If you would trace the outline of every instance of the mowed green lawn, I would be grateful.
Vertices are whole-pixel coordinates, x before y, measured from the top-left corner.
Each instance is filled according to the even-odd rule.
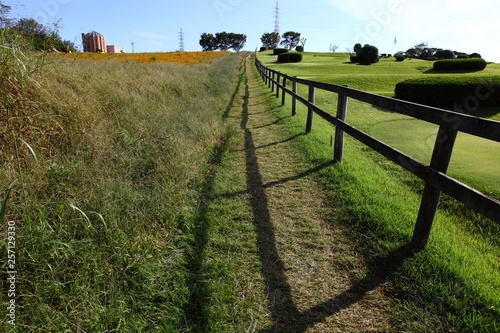
[[[415,59],[396,62],[393,58],[381,59],[378,63],[367,66],[350,63],[348,54],[340,53],[305,53],[301,63],[279,64],[269,50],[258,54],[258,58],[266,65],[287,74],[307,79],[341,85],[386,96],[393,97],[395,85],[401,81],[426,75],[469,76],[500,75],[500,64],[489,64],[484,71],[461,73],[444,73],[433,70],[433,62]],[[366,132],[425,163],[429,163],[437,131],[437,126],[405,116],[379,109],[358,101],[350,100],[349,104],[347,120]],[[449,171],[450,175],[468,184],[488,193],[493,192],[494,197],[500,197],[500,179],[498,175],[500,163],[500,143],[460,133],[455,146]],[[332,93],[317,92],[317,103],[330,112],[335,113],[336,100]],[[473,116],[486,117],[490,119],[500,121],[500,107],[474,111]],[[299,87],[299,92],[306,94],[306,90]]]

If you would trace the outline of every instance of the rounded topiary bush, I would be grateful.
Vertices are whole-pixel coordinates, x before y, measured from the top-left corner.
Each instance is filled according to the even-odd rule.
[[[446,71],[463,70],[483,70],[486,68],[487,64],[485,60],[480,58],[472,58],[468,59],[458,59],[446,60],[436,61],[434,64],[434,68],[438,70]]]
[[[263,52],[267,50],[267,48],[263,46],[264,47],[261,47],[259,52]]]
[[[304,52],[304,47],[299,45],[300,46],[297,46],[295,50],[298,52]]]
[[[350,61],[353,63],[357,63],[359,61],[357,55],[353,55],[351,56],[350,57]]]
[[[360,64],[367,65],[378,62],[379,58],[379,52],[377,47],[370,45],[365,45],[357,54],[358,60]]]
[[[395,90],[396,98],[422,104],[439,107],[458,107],[456,111],[460,111],[460,106],[466,110],[472,107],[488,107],[500,105],[500,76],[494,76],[472,77],[466,76],[464,77],[430,77],[407,80],[397,84]]]
[[[406,57],[402,55],[399,55],[395,57],[396,61],[401,62],[405,60],[406,58]]]
[[[285,53],[287,53],[289,50],[285,48],[277,48],[273,50],[273,54],[275,55],[279,55]]]
[[[297,52],[289,52],[278,55],[277,61],[281,63],[289,63],[298,62],[302,61],[302,54]]]

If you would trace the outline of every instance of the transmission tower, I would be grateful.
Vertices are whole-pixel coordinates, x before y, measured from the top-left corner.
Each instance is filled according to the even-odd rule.
[[[279,36],[279,8],[278,1],[276,1],[275,14],[275,23],[274,32],[278,34]]]
[[[180,52],[184,52],[184,47],[185,49],[184,42],[184,34],[182,30],[182,29],[181,27],[179,34],[179,50]]]

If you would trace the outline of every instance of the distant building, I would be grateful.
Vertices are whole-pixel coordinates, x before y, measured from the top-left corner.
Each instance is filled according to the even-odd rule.
[[[114,45],[108,45],[107,48],[107,52],[110,53],[120,53],[125,51],[124,47],[122,47]]]
[[[83,42],[84,52],[107,52],[106,39],[104,36],[94,31],[91,32],[86,34],[82,32],[82,38]]]

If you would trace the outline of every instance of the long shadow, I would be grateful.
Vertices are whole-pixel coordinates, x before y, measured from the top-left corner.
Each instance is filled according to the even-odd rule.
[[[298,175],[273,182],[265,184],[260,173],[254,138],[251,130],[248,126],[249,116],[249,105],[250,91],[247,78],[245,78],[245,94],[242,109],[242,118],[240,126],[244,133],[247,185],[246,192],[249,196],[254,218],[254,224],[257,234],[257,242],[262,269],[262,273],[265,279],[265,287],[268,297],[273,324],[259,332],[265,333],[278,332],[304,332],[309,328],[344,309],[348,308],[363,299],[368,293],[387,281],[388,281],[405,260],[413,255],[412,249],[405,245],[393,251],[386,256],[373,261],[369,265],[369,270],[366,276],[356,282],[347,290],[302,312],[299,311],[293,299],[291,287],[286,275],[284,264],[280,257],[278,252],[274,226],[271,219],[266,192],[266,188],[303,177],[329,166],[332,162],[323,164]]]
[[[265,289],[270,302],[270,312],[277,327],[283,325],[292,318],[296,318],[299,314],[298,310],[293,302],[290,285],[287,280],[284,265],[278,253],[273,223],[272,223],[268,205],[268,201],[262,177],[260,173],[255,143],[252,132],[248,127],[249,115],[248,103],[249,105],[250,92],[247,77],[245,80],[245,94],[242,107],[242,118],[240,126],[244,133],[246,168],[246,182],[254,219],[254,224],[257,235],[257,241],[262,269],[266,284]]]
[[[210,306],[210,297],[211,295],[206,282],[208,273],[204,269],[204,264],[206,257],[206,248],[208,244],[209,237],[208,206],[213,190],[216,176],[216,172],[208,172],[209,175],[205,181],[202,192],[199,196],[197,204],[198,210],[193,226],[182,225],[183,232],[192,236],[188,243],[188,250],[185,257],[186,263],[186,269],[188,273],[187,280],[187,285],[189,289],[189,300],[183,308],[185,323],[189,331],[203,333],[212,331],[210,324],[208,311]],[[214,153],[208,164],[210,169],[220,165],[228,145],[228,139],[226,136],[225,139]],[[224,118],[227,118],[241,87],[246,72],[242,71],[236,88],[232,95],[223,115]],[[243,69],[245,60],[243,58],[240,68]]]
[[[212,331],[210,324],[208,311],[210,306],[210,297],[211,295],[206,282],[208,273],[204,268],[204,263],[206,259],[206,249],[209,239],[208,206],[211,194],[213,191],[216,174],[215,172],[208,172],[209,175],[205,181],[202,192],[199,197],[197,202],[198,212],[193,225],[188,227],[184,227],[183,233],[191,235],[190,240],[188,237],[188,250],[186,253],[187,285],[189,292],[189,299],[183,309],[184,313],[185,323],[190,331],[203,333]],[[226,141],[221,144],[219,149],[213,155],[212,159],[209,161],[210,169],[220,164],[224,155],[228,142]]]
[[[263,145],[255,147],[255,149],[261,149],[277,145],[292,141],[293,140],[298,137],[305,135],[304,133],[300,133],[292,136],[291,137],[284,140],[278,141]],[[238,150],[234,150],[231,152],[238,152],[245,151],[245,148]]]
[[[415,252],[408,244],[392,251],[387,255],[372,261],[369,265],[370,269],[366,276],[353,284],[352,287],[334,297],[316,305],[302,312],[296,318],[290,318],[278,327],[274,326],[261,330],[260,333],[283,332],[292,332],[296,333],[303,332],[318,323],[322,322],[328,317],[334,315],[360,301],[370,292],[391,279],[393,275],[406,259],[411,258]]]
[[[252,128],[255,129],[263,128],[278,124],[279,123],[283,121],[284,119],[292,117],[293,116],[285,116],[287,117],[283,117],[276,120],[268,124],[263,125]]]
[[[332,162],[327,162],[305,171],[301,172],[296,175],[284,178],[274,181],[266,183],[262,185],[264,189],[266,189],[292,181],[300,179],[308,176],[334,164],[336,162],[330,161]],[[226,198],[230,198],[247,194],[251,191],[247,188],[247,189],[240,191],[227,193],[210,198],[212,199],[220,197]],[[281,143],[277,142],[268,145],[251,148],[255,150],[255,151],[264,147]],[[299,135],[304,135],[303,133]],[[240,151],[245,151],[244,149]],[[285,142],[289,140],[283,141]]]
[[[231,108],[232,108],[237,95],[240,90],[240,88],[245,76],[246,75],[244,70],[241,70],[239,77],[237,86],[236,86],[230,99],[230,101],[226,107],[225,111],[223,114],[223,118],[228,118]],[[240,69],[242,69],[246,67],[245,63],[246,61],[244,56],[240,64]]]

